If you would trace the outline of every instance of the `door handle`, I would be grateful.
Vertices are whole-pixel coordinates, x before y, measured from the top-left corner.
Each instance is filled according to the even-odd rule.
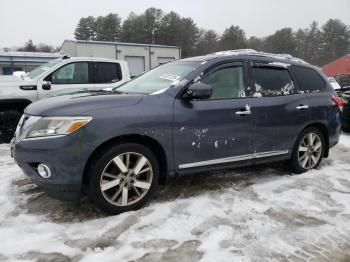
[[[298,110],[308,109],[310,107],[307,105],[300,105],[295,108]]]
[[[235,114],[238,115],[250,115],[251,113],[250,107],[247,103],[245,106],[245,110],[236,111]]]

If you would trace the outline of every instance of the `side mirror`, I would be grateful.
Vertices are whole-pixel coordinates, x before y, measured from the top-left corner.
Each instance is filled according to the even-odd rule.
[[[183,96],[183,98],[190,100],[193,99],[207,99],[211,97],[212,93],[212,87],[209,85],[199,82],[193,84],[188,88]]]
[[[51,88],[51,82],[47,81],[45,81],[44,83],[43,81],[42,88],[44,90],[50,90]]]

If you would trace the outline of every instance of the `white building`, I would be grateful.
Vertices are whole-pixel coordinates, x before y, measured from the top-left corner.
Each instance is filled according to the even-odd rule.
[[[154,67],[167,62],[180,59],[181,57],[181,48],[174,46],[170,46],[150,44],[140,44],[132,43],[114,42],[94,41],[72,40],[65,40],[61,46],[60,53],[64,53],[70,56],[87,57],[98,57],[124,60],[128,62],[130,73],[132,75],[138,75],[145,71],[149,70]]]
[[[29,52],[5,51],[0,51],[0,75],[12,75],[16,71],[21,71],[28,72],[36,67],[55,59],[63,56],[57,53],[51,53]]]

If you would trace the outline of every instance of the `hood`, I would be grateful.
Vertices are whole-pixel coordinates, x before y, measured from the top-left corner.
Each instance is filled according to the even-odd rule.
[[[4,86],[5,87],[12,86],[16,86],[30,84],[36,84],[36,81],[28,79],[27,78],[23,79],[22,77],[18,76],[8,75],[4,75],[6,76],[0,76],[0,87]]]
[[[0,76],[0,85],[6,84],[19,83],[23,83],[24,81],[22,77],[19,77],[11,75],[12,76]]]
[[[24,80],[20,77],[19,77],[12,75],[2,75],[4,76],[0,76],[0,83],[7,83],[20,82],[24,82]]]
[[[142,100],[143,95],[137,94],[123,94],[115,92],[97,91],[92,91],[88,92],[79,92],[73,95],[69,95],[59,96],[41,100],[30,105],[24,112],[31,115],[42,116],[72,116],[83,115],[89,112],[94,111],[112,108],[124,107],[131,106],[136,104]]]

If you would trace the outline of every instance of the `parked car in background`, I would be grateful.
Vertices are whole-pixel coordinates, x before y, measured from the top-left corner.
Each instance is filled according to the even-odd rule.
[[[24,71],[15,71],[15,73],[14,71],[12,75],[14,76],[21,77],[25,75],[27,73]]]
[[[55,198],[69,200],[79,199],[84,193],[103,210],[114,214],[139,208],[145,204],[157,189],[157,185],[166,181],[168,176],[224,169],[240,166],[286,160],[294,173],[301,173],[317,167],[333,146],[337,144],[340,134],[339,108],[342,103],[325,76],[319,69],[291,56],[276,55],[247,50],[235,50],[181,60],[160,66],[109,92],[99,93],[84,93],[47,99],[31,104],[22,117],[11,145],[11,150],[16,162],[26,174],[49,195]]]
[[[341,90],[341,87],[334,77],[328,77],[328,81],[329,81],[331,85],[337,93]]]
[[[350,88],[349,86],[348,89],[349,91],[345,91],[341,96],[341,97],[343,101],[343,110],[341,114],[342,127],[343,131],[348,132],[350,132]]]
[[[96,90],[106,88],[113,88],[122,84],[130,80],[130,76],[127,63],[123,61],[99,58],[70,57],[66,56],[52,61],[40,66],[26,74],[18,76],[0,76],[0,142],[9,142],[13,135],[18,122],[25,108],[31,103],[41,99],[74,91],[89,90]]]

